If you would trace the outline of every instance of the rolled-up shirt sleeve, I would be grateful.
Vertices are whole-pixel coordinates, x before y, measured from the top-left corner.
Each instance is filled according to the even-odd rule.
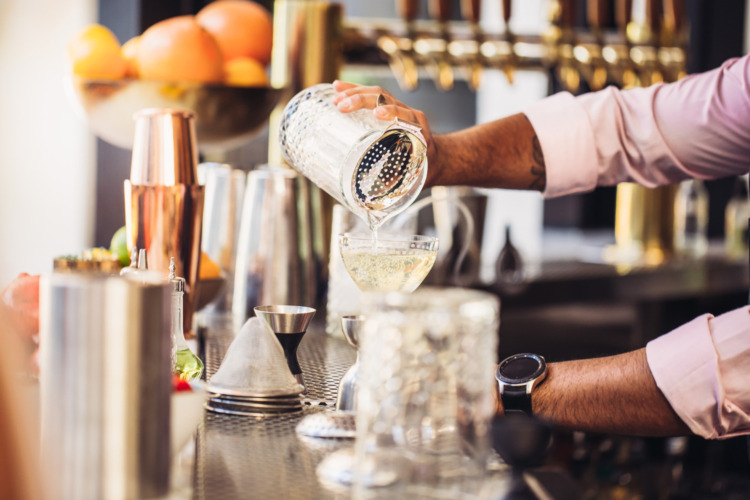
[[[613,87],[575,97],[564,91],[532,104],[524,110],[539,139],[546,165],[546,188],[544,195],[548,198],[592,190],[596,187],[630,181],[649,187],[664,185],[690,178],[711,179],[747,173],[750,154],[750,55],[727,62],[715,70],[690,76],[670,84],[659,84],[644,88],[620,90]]]
[[[651,187],[674,183],[689,178],[712,179],[747,173],[750,166],[750,55],[727,61],[715,70],[686,77],[677,82],[621,91],[613,87],[576,97],[564,92],[543,99],[524,110],[539,139],[546,165],[546,187],[544,195],[548,198],[592,190],[596,187],[628,181]],[[681,419],[697,434],[709,438],[721,438],[750,433],[750,309],[744,307],[716,317],[704,315],[649,343],[646,350],[649,366],[658,386]]]
[[[710,439],[731,437],[750,433],[750,307],[743,307],[715,317],[705,314],[648,343],[646,350],[648,363],[657,385],[677,414],[695,434]]]

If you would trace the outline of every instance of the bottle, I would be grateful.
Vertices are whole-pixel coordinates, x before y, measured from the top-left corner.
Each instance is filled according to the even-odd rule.
[[[496,268],[496,280],[500,283],[506,285],[518,285],[524,281],[524,266],[522,257],[511,241],[511,235],[510,226],[506,224],[505,233],[505,243],[498,257]]]
[[[138,255],[139,253],[137,248],[133,246],[130,256],[130,266],[123,268],[120,272],[121,276],[137,271],[138,267],[137,266]],[[144,262],[145,264],[145,249],[144,251]]]
[[[725,250],[728,256],[732,258],[746,258],[748,251],[748,219],[750,219],[750,200],[748,196],[748,174],[736,178],[734,190],[725,210]]]
[[[700,258],[706,255],[708,248],[707,226],[708,218],[708,193],[702,180],[689,180],[681,183],[675,201],[675,219],[674,236],[675,250],[678,255],[693,258]]]
[[[172,288],[172,302],[171,306],[172,312],[171,330],[173,359],[173,372],[178,375],[180,379],[188,381],[200,378],[204,368],[202,361],[191,351],[184,338],[183,325],[183,297],[185,286],[185,279],[176,276],[176,268],[173,256],[170,261],[169,272],[169,278]]]

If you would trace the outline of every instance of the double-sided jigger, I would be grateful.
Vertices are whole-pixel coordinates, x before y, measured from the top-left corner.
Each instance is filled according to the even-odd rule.
[[[289,369],[299,384],[304,387],[301,368],[297,359],[297,349],[316,311],[314,308],[302,306],[282,305],[266,305],[254,307],[255,314],[267,324],[276,335],[283,349]]]
[[[296,428],[297,433],[306,436],[321,438],[354,438],[356,427],[355,422],[356,400],[356,384],[359,361],[359,353],[356,360],[340,381],[336,405],[336,411],[327,411],[315,413],[308,415],[300,421]],[[342,316],[341,321],[342,330],[347,341],[353,348],[358,349],[360,329],[363,321],[362,316]]]
[[[257,317],[251,318],[243,326],[230,346],[220,367],[208,384],[209,398],[206,408],[217,413],[262,416],[283,413],[293,413],[302,411],[300,395],[304,390],[299,366],[296,356],[296,350],[316,309],[299,306],[260,306],[255,309]]]

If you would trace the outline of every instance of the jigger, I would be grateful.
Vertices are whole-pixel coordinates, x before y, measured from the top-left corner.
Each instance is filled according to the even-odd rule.
[[[288,366],[298,383],[304,387],[301,369],[297,359],[297,349],[317,309],[303,306],[285,305],[266,305],[254,307],[255,315],[262,319],[272,330],[276,335],[284,351]]]
[[[343,411],[356,411],[356,406],[355,391],[357,375],[359,363],[359,354],[357,351],[357,356],[355,362],[344,375],[340,381],[336,403],[336,410]],[[341,327],[347,341],[354,349],[358,351],[359,336],[360,330],[363,320],[362,316],[352,315],[346,315],[341,317]]]

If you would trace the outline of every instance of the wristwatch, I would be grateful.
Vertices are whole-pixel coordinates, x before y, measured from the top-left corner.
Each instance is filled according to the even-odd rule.
[[[539,355],[528,353],[521,353],[506,358],[499,364],[496,373],[496,379],[498,383],[500,397],[506,414],[514,412],[524,413],[530,416],[533,414],[531,400],[531,394],[544,380],[547,375],[547,365],[545,359]]]

